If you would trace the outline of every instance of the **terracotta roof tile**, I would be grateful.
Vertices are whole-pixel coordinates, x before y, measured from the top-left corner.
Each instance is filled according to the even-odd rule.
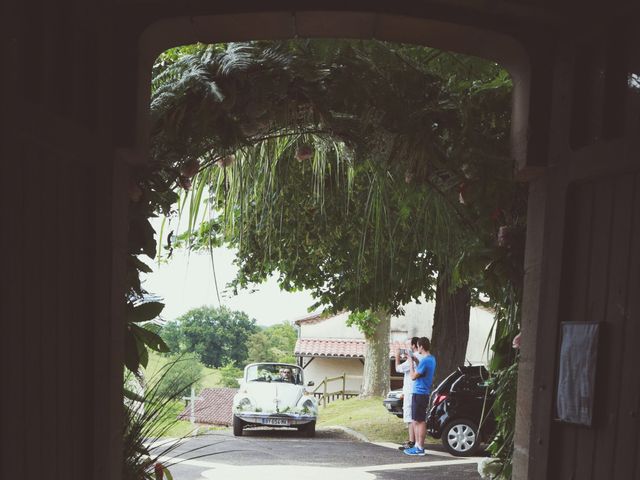
[[[311,338],[304,338],[297,340],[294,352],[295,356],[330,357],[365,358],[366,344],[364,339],[333,339]],[[395,348],[404,348],[405,344],[400,341],[390,342],[390,358],[394,357]]]
[[[230,388],[204,388],[195,401],[195,419],[196,423],[230,426],[232,421],[232,407],[233,397],[238,389]],[[189,420],[190,416],[190,408],[188,404],[178,418],[184,420]]]

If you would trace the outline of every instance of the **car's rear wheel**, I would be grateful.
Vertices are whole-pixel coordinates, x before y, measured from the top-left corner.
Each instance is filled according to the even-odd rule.
[[[306,424],[304,424],[298,427],[299,432],[303,435],[310,438],[315,436],[316,428],[316,421],[313,421]]]
[[[234,436],[242,436],[243,434],[243,430],[244,422],[239,418],[235,415],[233,415],[233,432]]]
[[[469,420],[462,419],[452,421],[448,424],[443,432],[442,438],[442,442],[445,447],[452,455],[462,457],[474,455],[478,450],[480,446],[480,439],[477,424]]]

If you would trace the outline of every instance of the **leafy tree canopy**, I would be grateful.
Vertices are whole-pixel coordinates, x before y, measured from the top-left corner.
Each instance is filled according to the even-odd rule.
[[[160,370],[156,375],[148,380],[160,398],[173,398],[188,395],[192,386],[197,390],[200,388],[202,377],[202,367],[197,355],[193,354],[175,355],[171,356],[165,367]]]
[[[518,325],[521,290],[525,189],[513,182],[508,147],[511,87],[507,74],[494,64],[433,50],[374,42],[331,41],[259,42],[212,47],[196,46],[182,55],[174,51],[160,59],[155,69],[152,137],[154,162],[138,173],[145,181],[138,208],[133,208],[132,253],[149,253],[154,244],[143,216],[136,218],[135,212],[169,211],[173,193],[166,193],[175,182],[193,194],[181,202],[180,210],[188,213],[188,232],[184,240],[197,249],[228,241],[240,247],[238,287],[260,279],[277,270],[284,289],[312,288],[319,303],[334,309],[366,310],[395,309],[420,292],[432,292],[434,271],[445,268],[451,271],[452,284],[468,283],[488,293],[498,310],[495,347],[498,369],[514,359],[508,343]],[[509,439],[494,444],[494,451],[509,457]],[[512,433],[511,419],[497,419]],[[205,221],[197,231],[203,204]]]
[[[242,378],[243,372],[241,369],[236,366],[234,362],[229,362],[224,366],[219,369],[220,377],[220,384],[225,387],[234,388],[238,388],[239,384],[238,379]]]
[[[295,363],[294,349],[297,338],[297,331],[289,321],[267,327],[260,331],[255,333],[249,337],[247,345],[248,353],[248,362],[272,362]]]
[[[173,61],[158,77],[173,79],[157,84],[152,109],[154,116],[154,155],[159,162],[182,163],[182,184],[195,161],[200,172],[193,180],[187,243],[196,248],[228,241],[239,247],[237,286],[261,281],[276,270],[284,289],[311,288],[319,303],[333,310],[385,309],[393,312],[423,294],[432,295],[436,269],[452,264],[467,248],[489,248],[501,223],[518,221],[512,205],[518,189],[512,182],[508,148],[510,84],[507,74],[494,64],[428,49],[375,42],[306,41],[232,44],[223,49],[207,47]],[[210,192],[200,230],[193,228],[207,188]],[[475,275],[469,269],[455,278],[462,282]]]
[[[196,354],[204,365],[215,368],[225,365],[231,361],[237,364],[244,364],[247,357],[247,351],[246,342],[250,335],[257,331],[256,321],[250,318],[243,312],[233,311],[225,307],[216,308],[204,306],[189,311],[177,319],[166,324],[162,330],[162,336],[173,353],[185,353],[192,352]]]

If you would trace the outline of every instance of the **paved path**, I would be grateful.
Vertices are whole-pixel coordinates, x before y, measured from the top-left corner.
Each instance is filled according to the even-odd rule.
[[[388,444],[374,444],[354,440],[342,432],[318,430],[316,438],[301,438],[297,431],[280,429],[245,430],[243,437],[236,438],[228,431],[217,431],[186,440],[162,457],[167,465],[174,464],[171,468],[175,480],[233,479],[252,478],[259,480],[406,480],[426,479],[449,480],[478,480],[477,465],[478,458],[462,459],[450,456],[437,446],[430,446],[426,457],[409,457]]]

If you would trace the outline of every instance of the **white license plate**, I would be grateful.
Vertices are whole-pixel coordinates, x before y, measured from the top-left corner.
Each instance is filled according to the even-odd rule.
[[[392,408],[390,404],[385,404],[385,406],[388,410],[392,410],[390,409]]]
[[[289,421],[287,419],[275,418],[264,418],[263,420],[262,418],[262,423],[266,425],[282,425],[284,426],[289,425]]]

